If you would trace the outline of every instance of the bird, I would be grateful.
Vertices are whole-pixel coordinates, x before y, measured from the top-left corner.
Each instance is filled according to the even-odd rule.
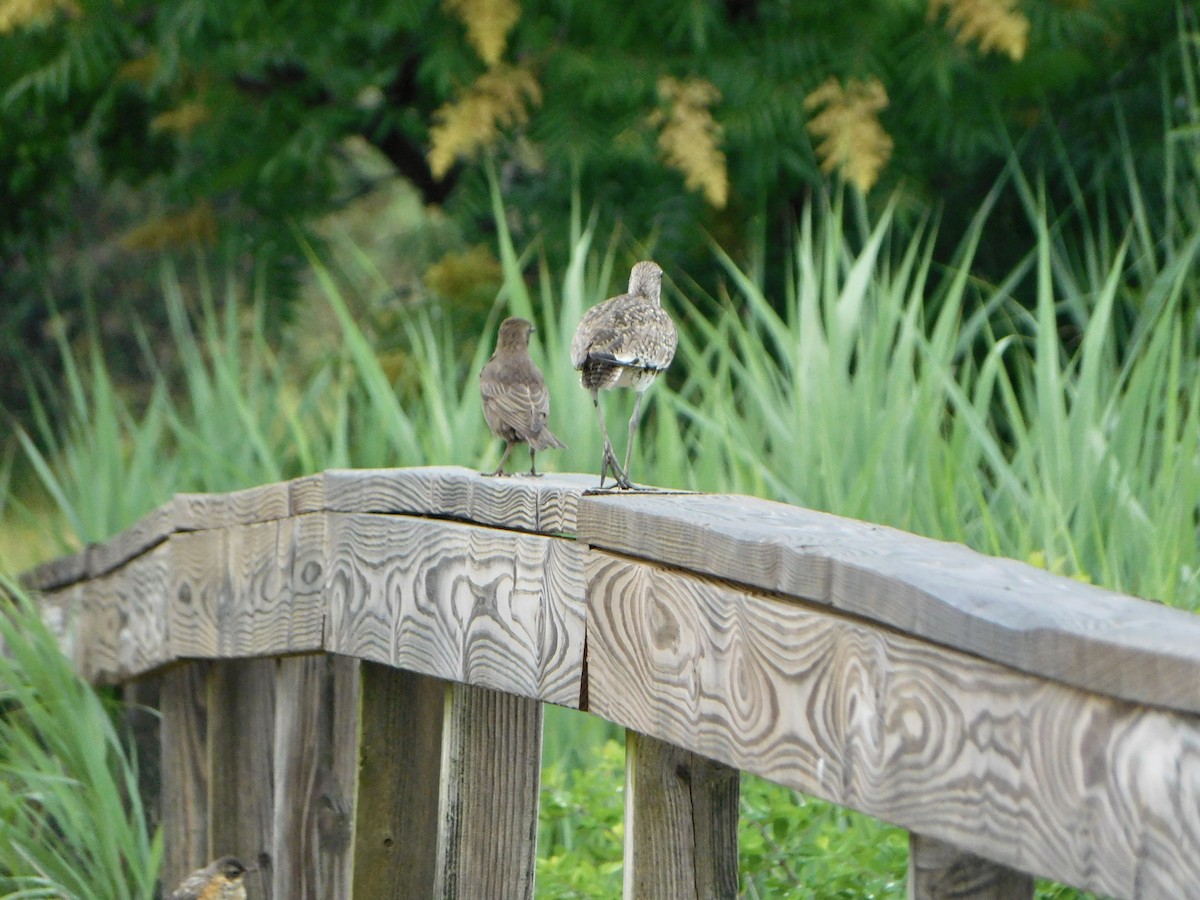
[[[506,442],[505,450],[496,471],[481,474],[488,476],[505,476],[504,466],[514,446],[520,443],[527,443],[530,451],[530,476],[537,477],[535,457],[537,451],[567,446],[547,428],[550,399],[543,375],[529,355],[529,336],[535,329],[529,321],[518,317],[508,317],[501,323],[494,353],[480,372],[480,385],[485,419],[492,434]]]
[[[571,347],[572,364],[581,374],[581,385],[591,393],[604,441],[599,488],[604,489],[605,473],[611,469],[617,487],[628,490],[634,487],[627,473],[644,393],[673,360],[678,340],[675,324],[661,305],[662,268],[654,261],[644,260],[632,266],[627,292],[601,302],[586,311],[575,332]],[[606,429],[598,392],[619,387],[633,388],[637,394],[634,410],[630,419],[624,466],[619,465]]]
[[[246,900],[247,895],[243,877],[249,869],[235,856],[223,856],[187,876],[169,896],[167,900]]]

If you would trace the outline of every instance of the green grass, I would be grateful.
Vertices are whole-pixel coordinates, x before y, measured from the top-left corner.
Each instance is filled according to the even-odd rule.
[[[886,211],[873,223],[839,197],[803,212],[792,244],[784,296],[767,297],[761,278],[714,249],[726,278],[708,294],[670,270],[666,304],[680,323],[681,345],[668,380],[653,388],[632,471],[644,483],[751,493],[948,538],[1189,609],[1200,608],[1195,512],[1200,506],[1200,348],[1190,284],[1200,238],[1180,215],[1167,254],[1146,240],[1149,223],[1136,223],[1127,242],[1090,241],[1085,254],[1068,253],[1059,218],[1014,175],[1018,189],[1026,191],[1038,236],[1026,259],[1000,284],[983,283],[971,275],[972,257],[987,227],[985,207],[950,266],[934,265],[932,223],[905,237]],[[629,261],[648,252],[597,240],[592,224],[574,216],[570,264],[557,272],[512,245],[497,194],[498,248],[506,279],[483,335],[462,335],[439,309],[416,306],[402,317],[408,366],[391,376],[355,317],[356,299],[319,258],[311,258],[325,306],[339,333],[322,336],[324,351],[302,369],[294,363],[297,334],[273,344],[263,331],[262,301],[231,285],[205,286],[193,307],[168,269],[163,282],[176,370],[144,347],[154,378],[144,401],[134,405],[114,383],[96,343],[62,347],[66,382],[34,386],[35,428],[19,440],[41,488],[16,492],[36,509],[52,502],[69,532],[61,547],[111,535],[178,491],[224,491],[334,467],[451,464],[491,468],[501,449],[484,428],[476,380],[503,314],[525,315],[538,325],[533,351],[554,397],[550,425],[570,446],[538,460],[550,470],[596,472],[601,444],[591,404],[570,367],[566,347],[584,309],[621,288]],[[870,820],[747,778],[743,798],[743,888],[749,896],[900,896],[903,890],[904,835]],[[555,710],[548,717],[540,874],[543,896],[603,896],[620,878],[620,768],[601,722],[582,728]],[[92,729],[111,770],[116,751],[104,729],[105,710],[77,685],[77,714],[61,732]],[[3,820],[26,845],[45,837],[45,824],[22,818],[8,805]],[[0,518],[28,530],[33,519],[6,489]],[[154,842],[130,830],[126,857],[153,864]],[[629,397],[607,398],[610,424],[629,414]],[[802,863],[809,894],[783,889]],[[370,259],[355,259],[359,282],[370,281]],[[6,487],[14,467],[11,455],[0,469]],[[1045,885],[1041,896],[1077,896]]]
[[[0,659],[0,896],[15,898],[78,898],[82,900],[143,900],[152,896],[162,853],[161,836],[148,832],[138,798],[136,762],[130,759],[113,724],[112,711],[89,686],[79,680],[27,596],[7,579],[0,579],[0,597],[11,597],[11,606],[0,619],[0,639],[6,651]]]

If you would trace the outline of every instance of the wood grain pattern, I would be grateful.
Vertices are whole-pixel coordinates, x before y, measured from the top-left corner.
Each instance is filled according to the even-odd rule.
[[[229,605],[232,586],[228,583],[229,571],[227,561],[228,532],[224,528],[190,533],[177,533],[170,538],[169,545],[173,563],[169,585],[169,634],[172,655],[177,659],[194,658],[216,658],[219,644],[218,623],[221,610]]]
[[[19,580],[22,586],[29,591],[48,592],[61,589],[86,578],[88,573],[88,558],[87,547],[79,551],[49,560],[21,574]]]
[[[434,678],[371,663],[362,663],[361,739],[355,826],[354,897],[376,900],[402,900],[434,896],[439,820],[439,792],[442,757],[443,718],[446,705],[446,683]]]
[[[588,560],[590,708],[605,718],[784,785],[851,807],[1002,864],[1115,896],[1172,898],[1186,895],[1200,879],[1200,717],[1149,709],[1043,680],[820,609],[806,608],[687,574],[658,569],[595,551]]]
[[[321,472],[317,474],[296,478],[287,483],[289,512],[292,516],[308,513],[321,512],[326,509],[324,493],[325,476]]]
[[[172,504],[172,512],[175,530],[182,531],[206,530],[267,522],[289,517],[290,511],[290,489],[287,481],[249,488],[233,492],[210,494],[185,493],[175,495]]]
[[[449,685],[444,724],[437,864],[433,896],[441,898],[505,898],[511,900],[533,897],[540,784],[542,705],[532,700],[469,685]]]
[[[214,855],[210,852],[208,822],[210,774],[208,747],[208,677],[210,664],[206,662],[191,662],[166,668],[161,676],[160,707],[162,712],[161,737],[163,858],[161,881],[164,885],[176,885],[191,871],[206,864]]]
[[[90,578],[84,591],[84,613],[82,621],[86,636],[86,648],[82,654],[82,674],[94,682],[109,683],[147,672],[172,660],[167,639],[168,619],[166,599],[171,566],[169,544],[161,543],[108,574]]]
[[[64,655],[71,660],[75,672],[83,672],[89,636],[84,632],[85,600],[88,582],[75,582],[53,591],[40,595],[37,600],[42,620],[55,636]]]
[[[210,668],[208,714],[208,745],[212,775],[209,787],[209,845],[212,856],[234,855],[256,870],[246,875],[248,895],[263,900],[286,900],[274,893],[274,847],[275,781],[274,774],[275,698],[277,661],[270,658],[214,662]]]
[[[176,534],[170,540],[173,561],[169,606],[172,652],[175,657],[227,658],[321,650],[324,630],[325,526],[322,513],[248,525]]]
[[[174,507],[172,503],[167,503],[148,513],[132,525],[111,538],[90,546],[88,557],[88,576],[95,576],[110,572],[128,561],[165,541],[175,529],[174,522]]]
[[[892,529],[745,496],[586,496],[580,501],[579,540],[599,547],[827,605],[1023,671],[1120,698],[1200,713],[1200,616],[1113,593],[1013,561],[984,556],[960,545],[926,539]]]
[[[548,534],[574,534],[576,512],[579,496],[596,481],[591,476],[550,474],[535,478],[491,478],[459,466],[422,468],[363,470],[328,470],[324,477],[325,507],[332,511],[355,513],[389,513],[436,516],[523,531]]]
[[[959,850],[951,845],[912,833],[910,840],[908,875],[910,900],[1031,900],[1035,892],[1035,882],[1032,877]]]
[[[358,718],[357,671],[353,661],[321,655],[308,655],[280,659],[276,678],[274,751],[274,806],[271,853],[274,897],[296,900],[337,900],[349,897]]]
[[[179,874],[227,851],[263,867],[251,880],[252,897],[342,896],[350,879],[367,896],[467,895],[485,875],[522,897],[532,890],[529,766],[538,763],[541,701],[581,705],[645,734],[640,794],[663,796],[663,829],[638,805],[631,814],[631,893],[726,893],[730,867],[701,868],[728,858],[728,831],[712,830],[707,848],[686,850],[687,837],[664,826],[717,818],[699,808],[726,793],[695,791],[693,759],[732,765],[913,829],[913,896],[1026,897],[1029,871],[1111,895],[1154,898],[1187,895],[1200,873],[1200,619],[967,550],[881,527],[748,498],[650,493],[584,495],[594,476],[488,479],[463,468],[328,473],[227,495],[181,495],[109,541],[27,573],[25,580],[45,592],[42,610],[81,672],[96,681],[120,681],[162,668],[165,872]],[[289,655],[288,659],[174,666],[174,658],[228,658]],[[289,656],[327,650],[412,670],[402,673],[347,659]],[[684,867],[638,866],[638,853]],[[400,805],[379,813],[369,810],[377,796]],[[429,794],[444,775],[441,805]]]
[[[329,548],[327,649],[453,681],[466,682],[574,707],[579,704],[584,640],[582,547],[571,541],[470,526],[444,521],[372,514],[330,515],[327,522]]]
[[[624,897],[658,900],[735,898],[738,893],[738,826],[739,773],[735,769],[635,731],[626,732],[626,805],[624,847]]]

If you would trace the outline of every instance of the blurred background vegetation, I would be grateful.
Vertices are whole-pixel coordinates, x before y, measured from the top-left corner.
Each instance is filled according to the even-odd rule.
[[[943,262],[1015,153],[1029,172],[1041,172],[1054,206],[1064,209],[1086,189],[1089,203],[1107,203],[1117,232],[1128,210],[1124,168],[1135,166],[1151,212],[1167,207],[1163,134],[1193,121],[1183,79],[1178,21],[1190,12],[1159,0],[895,0],[834,4],[796,0],[668,0],[648,6],[541,0],[364,0],[330,5],[262,0],[0,0],[0,359],[53,361],[47,321],[60,314],[77,338],[91,297],[106,348],[143,377],[126,322],[133,311],[153,336],[166,322],[154,275],[164,254],[264,282],[271,325],[293,317],[306,266],[295,236],[320,244],[326,215],[345,210],[388,277],[393,294],[377,306],[426,296],[471,316],[494,295],[497,268],[485,163],[497,169],[514,238],[558,262],[567,258],[566,229],[573,194],[597,210],[604,233],[619,223],[626,236],[713,291],[721,275],[707,248],[711,238],[740,261],[760,260],[772,295],[782,286],[786,237],[806,199],[832,175],[853,181],[876,209],[894,202],[899,223],[914,228],[932,208],[941,218],[939,256]],[[1032,238],[1019,196],[1010,191],[995,201],[994,225],[975,258],[978,274],[1000,279]],[[0,365],[0,403],[20,413],[26,396],[18,365]],[[204,247],[203,264],[186,251]]]
[[[0,574],[115,533],[179,490],[230,490],[338,466],[493,465],[499,451],[484,429],[475,379],[503,314],[525,315],[539,325],[534,350],[554,396],[553,425],[571,450],[545,456],[548,469],[587,471],[600,454],[593,415],[565,353],[583,309],[620,290],[632,261],[652,254],[667,271],[666,303],[680,324],[681,346],[667,384],[655,389],[633,462],[640,481],[708,490],[746,492],[907,528],[1183,607],[1200,609],[1200,165],[1200,46],[1191,5],[1149,0],[893,0],[837,4],[808,0],[669,0],[646,6],[543,0],[454,0],[326,4],[217,0],[0,0]],[[25,656],[0,673],[10,739],[0,743],[0,820],[21,852],[0,857],[0,887],[83,895],[77,875],[92,872],[95,896],[145,895],[162,848],[123,801],[132,768],[105,705],[72,680],[44,632],[28,625]],[[742,886],[746,896],[903,897],[903,833],[749,778],[743,784]],[[548,714],[538,889],[545,897],[610,896],[620,881],[620,748],[606,724],[553,710]],[[74,822],[80,853],[49,876],[20,869]],[[121,838],[98,840],[88,823],[131,815]],[[79,710],[70,718],[43,714],[46,704]],[[1041,898],[1079,894],[1043,883]]]

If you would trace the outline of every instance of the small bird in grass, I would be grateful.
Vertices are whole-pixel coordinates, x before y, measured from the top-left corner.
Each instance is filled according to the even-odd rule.
[[[611,471],[618,487],[631,490],[633,486],[627,474],[644,392],[672,361],[677,345],[677,333],[673,321],[661,307],[662,270],[654,261],[640,261],[632,267],[627,293],[605,300],[587,311],[576,330],[571,347],[572,364],[581,374],[581,385],[591,393],[604,440],[600,487],[604,487],[605,472]],[[598,395],[598,391],[630,386],[638,393],[630,421],[624,466],[619,465],[606,429]]]
[[[224,856],[214,861],[207,866],[193,872],[169,895],[168,900],[246,900],[247,896],[244,880],[247,868],[240,860],[232,856]]]
[[[492,434],[506,442],[505,451],[496,470],[484,475],[503,476],[505,464],[514,446],[522,442],[529,445],[531,466],[529,474],[536,477],[535,456],[538,450],[567,447],[547,427],[550,401],[543,375],[529,355],[529,338],[534,329],[531,323],[521,318],[509,317],[500,325],[495,352],[479,374],[485,419]]]

